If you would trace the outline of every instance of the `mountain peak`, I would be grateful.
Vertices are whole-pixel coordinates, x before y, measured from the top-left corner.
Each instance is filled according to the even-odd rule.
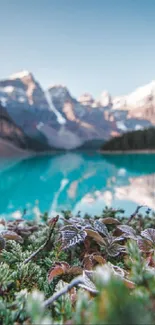
[[[31,79],[34,79],[33,74],[30,72],[26,70],[21,70],[23,71],[20,71],[11,75],[9,78],[9,79],[13,80],[18,79],[22,79],[26,77],[31,77]]]
[[[113,98],[113,108],[116,109],[121,109],[123,108],[132,110],[134,109],[141,108],[148,105],[149,100],[155,100],[150,98],[152,97],[155,98],[155,80],[152,80],[151,82],[135,89],[135,90],[127,95],[119,96]]]
[[[92,105],[94,103],[94,99],[91,94],[87,93],[85,93],[81,95],[78,99],[78,101],[82,104],[87,106],[88,105]]]
[[[64,91],[68,91],[68,89],[65,85],[59,84],[52,84],[54,85],[50,85],[48,88],[49,91],[52,90]]]
[[[104,107],[109,106],[111,106],[111,101],[112,103],[111,96],[107,90],[104,90],[101,94],[99,100],[99,104]]]
[[[52,85],[54,86],[50,86],[48,89],[48,91],[53,98],[61,98],[65,99],[66,98],[70,98],[71,96],[67,87],[63,85]]]
[[[11,103],[16,103],[20,104],[20,106],[24,105],[25,108],[28,105],[33,106],[37,108],[44,109],[49,109],[49,106],[44,92],[40,85],[34,77],[32,73],[26,70],[23,70],[11,75],[8,79],[0,81],[0,89],[3,94],[3,101],[5,104],[5,99],[7,96],[7,101]]]

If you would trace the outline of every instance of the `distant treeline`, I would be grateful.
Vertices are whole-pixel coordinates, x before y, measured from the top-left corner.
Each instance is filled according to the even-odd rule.
[[[155,149],[155,127],[152,127],[152,128],[141,130],[140,130],[129,132],[126,133],[121,136],[113,138],[107,142],[102,146],[102,150],[109,151],[119,151],[136,150],[140,150]]]

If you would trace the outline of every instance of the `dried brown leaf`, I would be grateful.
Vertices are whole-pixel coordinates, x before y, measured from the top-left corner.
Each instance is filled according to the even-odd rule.
[[[8,240],[13,240],[17,241],[21,243],[23,243],[23,238],[16,233],[16,232],[6,230],[1,232],[2,237]]]
[[[51,282],[55,277],[65,274],[70,267],[68,263],[64,262],[59,262],[61,263],[55,263],[53,267],[49,270],[48,275],[48,282],[51,283]]]
[[[107,218],[102,219],[102,221],[104,224],[113,225],[119,225],[120,223],[121,222],[117,219],[111,217],[107,217]]]
[[[83,260],[83,265],[85,270],[92,270],[93,268],[96,264],[97,263],[102,265],[106,263],[106,261],[102,256],[97,253],[92,253],[94,254],[86,255]]]
[[[83,270],[80,266],[73,266],[69,268],[66,272],[67,274],[72,275],[78,275],[82,274]]]
[[[93,268],[93,256],[91,255],[86,255],[83,260],[83,263],[84,269],[88,270],[92,270]]]
[[[85,230],[87,234],[87,236],[88,236],[92,238],[97,242],[101,244],[106,244],[104,239],[98,232],[91,229],[87,229]]]
[[[95,255],[94,253],[93,257],[93,261],[94,260],[97,262],[99,262],[97,263],[102,265],[106,263],[106,260],[100,255]]]

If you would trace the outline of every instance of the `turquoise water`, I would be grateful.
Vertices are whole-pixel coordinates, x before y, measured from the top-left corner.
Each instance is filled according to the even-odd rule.
[[[87,212],[92,215],[101,213],[106,205],[112,207],[125,209],[128,216],[132,212],[138,204],[145,204],[155,210],[155,155],[133,155],[103,156],[99,154],[83,153],[74,152],[70,153],[36,157],[20,161],[14,160],[0,160],[0,215],[8,218],[13,217],[19,217],[25,208],[27,218],[31,218],[40,211],[47,211],[52,215],[67,209],[76,214],[79,210],[83,214]]]

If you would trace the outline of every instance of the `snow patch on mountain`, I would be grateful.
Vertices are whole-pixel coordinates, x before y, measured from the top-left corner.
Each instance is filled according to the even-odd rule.
[[[7,93],[12,93],[15,89],[15,87],[11,86],[7,86],[3,88],[3,91]]]
[[[125,126],[124,121],[119,121],[116,123],[118,128],[119,129],[123,131],[127,131],[127,127]]]
[[[22,70],[24,71],[21,71],[11,75],[11,76],[8,78],[12,80],[17,79],[21,79],[25,77],[29,76],[32,74],[28,71],[26,70]]]
[[[135,127],[135,130],[142,130],[144,128],[140,125],[138,123]]]
[[[64,124],[66,123],[66,120],[62,115],[55,107],[53,103],[49,92],[47,91],[45,94],[46,99],[50,108],[50,110],[51,110],[56,114],[58,123],[63,125]]]
[[[5,97],[0,97],[0,104],[4,107],[8,106],[7,105],[7,98]]]

